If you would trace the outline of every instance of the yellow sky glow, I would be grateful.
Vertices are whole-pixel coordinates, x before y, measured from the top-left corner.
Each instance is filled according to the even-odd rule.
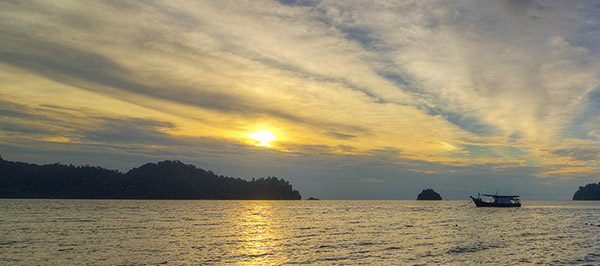
[[[0,109],[3,113],[0,143],[35,150],[39,142],[74,150],[103,149],[136,156],[180,155],[205,158],[226,148],[316,158],[366,158],[399,164],[410,172],[432,175],[478,169],[496,172],[523,168],[532,179],[574,176],[597,179],[600,155],[600,117],[598,113],[600,78],[600,52],[583,33],[600,24],[599,18],[586,14],[586,9],[551,5],[542,10],[533,9],[537,19],[530,20],[526,12],[514,15],[504,4],[483,2],[464,6],[460,3],[430,4],[444,11],[431,13],[432,7],[403,1],[385,4],[375,2],[359,7],[349,1],[319,2],[320,8],[285,5],[277,1],[229,3],[207,2],[135,2],[124,5],[108,2],[63,3],[59,0],[16,4],[10,1],[0,3],[0,21],[11,21],[0,30]],[[220,159],[235,153],[224,153]]]

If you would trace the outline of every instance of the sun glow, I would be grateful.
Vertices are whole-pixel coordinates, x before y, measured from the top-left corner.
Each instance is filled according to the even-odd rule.
[[[257,146],[270,146],[269,142],[270,142],[276,139],[276,135],[275,137],[270,131],[266,130],[259,130],[259,131],[252,133],[247,134],[247,136],[257,141],[258,142]]]

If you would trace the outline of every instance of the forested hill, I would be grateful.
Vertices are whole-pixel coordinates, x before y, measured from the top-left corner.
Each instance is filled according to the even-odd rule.
[[[99,167],[64,165],[58,163],[46,165],[41,165],[6,161],[0,158],[0,198],[58,198],[89,199],[262,199],[295,200],[301,199],[300,193],[292,188],[289,182],[275,177],[261,178],[248,181],[243,179],[220,176],[208,171],[177,161],[164,161],[156,163],[149,163],[124,173]]]
[[[600,183],[591,183],[584,186],[582,186],[577,190],[572,199],[575,200],[600,200]]]

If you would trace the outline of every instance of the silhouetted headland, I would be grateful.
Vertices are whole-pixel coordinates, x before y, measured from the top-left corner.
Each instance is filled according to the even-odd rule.
[[[297,190],[293,190],[292,186],[288,181],[274,177],[254,179],[250,181],[242,179],[216,175],[212,171],[208,171],[177,161],[164,161],[156,163],[149,163],[124,173],[99,167],[64,165],[58,163],[43,165],[5,161],[0,156],[0,198],[39,198],[104,199],[239,199],[300,200],[301,196]]]
[[[442,198],[439,193],[436,192],[432,189],[423,189],[423,191],[417,196],[417,200],[442,200]]]
[[[584,186],[580,186],[573,196],[572,200],[600,200],[600,183],[591,183]]]

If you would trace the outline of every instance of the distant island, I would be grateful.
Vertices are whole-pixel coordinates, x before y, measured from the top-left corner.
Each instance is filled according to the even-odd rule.
[[[442,198],[439,193],[436,192],[432,189],[423,189],[423,191],[417,196],[417,200],[442,200]]]
[[[580,186],[573,196],[572,200],[600,200],[600,183],[591,183],[584,186]]]
[[[274,177],[263,178],[248,180],[223,176],[177,161],[164,161],[156,163],[149,163],[124,173],[99,167],[64,165],[59,163],[43,165],[7,161],[0,158],[0,198],[50,198],[73,199],[219,199],[228,200],[232,199],[247,200],[301,200],[301,195],[297,190],[293,190],[292,185],[287,181]]]

